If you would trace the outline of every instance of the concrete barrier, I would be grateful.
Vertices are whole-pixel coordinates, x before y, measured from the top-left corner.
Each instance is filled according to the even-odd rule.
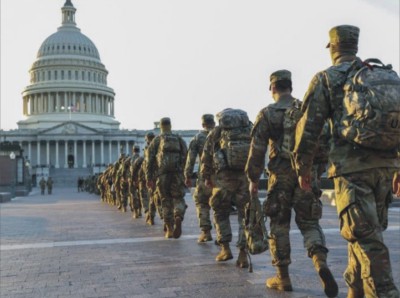
[[[3,203],[11,201],[12,195],[11,197],[11,193],[7,192],[0,192],[0,203]]]

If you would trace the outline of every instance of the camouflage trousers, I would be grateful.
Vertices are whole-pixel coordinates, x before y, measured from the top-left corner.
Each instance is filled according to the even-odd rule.
[[[273,266],[288,266],[291,262],[291,248],[289,236],[292,208],[295,212],[295,221],[303,237],[304,246],[307,250],[309,257],[318,252],[328,253],[326,246],[325,237],[319,222],[322,210],[322,206],[319,201],[312,192],[303,191],[299,186],[297,177],[295,171],[289,170],[281,173],[271,172],[268,181],[268,193],[263,205],[264,211],[270,220],[270,250]],[[317,214],[312,210],[317,208],[321,211]]]
[[[212,194],[210,200],[210,205],[214,213],[214,221],[218,243],[230,243],[232,240],[232,231],[230,221],[230,216],[233,198],[235,198],[238,214],[238,220],[239,228],[238,232],[239,238],[237,245],[240,249],[245,248],[246,244],[243,221],[244,215],[244,208],[250,197],[248,189],[249,185],[247,178],[244,173],[244,171],[221,171],[216,176],[215,186],[212,190]]]
[[[122,180],[120,183],[119,192],[120,202],[122,207],[126,208],[129,195],[129,186],[128,182]]]
[[[129,203],[131,211],[138,210],[142,208],[142,206],[140,196],[138,189],[138,188],[134,183],[130,182],[129,187]]]
[[[157,190],[153,191],[154,190],[149,189],[148,193],[149,199],[149,211],[152,216],[155,216],[156,211],[157,212],[160,218],[163,219],[162,207],[161,202],[161,198],[158,191]]]
[[[210,217],[210,209],[211,209],[209,201],[213,190],[205,186],[204,178],[198,178],[196,183],[196,187],[194,192],[193,197],[195,203],[197,216],[199,222],[199,226],[202,231],[207,231],[212,229]]]
[[[391,185],[394,173],[394,169],[376,168],[365,171],[347,174],[339,177],[334,178],[336,204],[340,222],[340,231],[343,238],[348,241],[348,264],[344,274],[345,281],[349,287],[362,291],[363,290],[366,297],[399,297],[399,292],[395,285],[393,280],[388,247],[384,244],[382,232],[387,228],[388,222],[388,206],[392,199]]]
[[[145,213],[149,212],[149,196],[147,188],[146,183],[145,181],[140,181],[138,187],[138,194],[140,199],[140,203]],[[154,218],[154,215],[153,216]]]
[[[158,176],[156,184],[157,189],[155,190],[160,194],[163,215],[163,219],[165,224],[174,224],[174,217],[180,217],[183,221],[186,209],[185,199],[184,201],[185,191],[184,178],[183,173],[167,173]]]

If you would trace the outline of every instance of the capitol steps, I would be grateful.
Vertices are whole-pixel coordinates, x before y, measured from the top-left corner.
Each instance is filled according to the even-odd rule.
[[[77,186],[77,181],[79,177],[81,177],[85,178],[91,175],[92,175],[92,169],[90,168],[58,168],[60,169],[51,168],[50,171],[50,175],[52,178],[54,182],[54,187],[61,186],[59,187],[68,186]]]

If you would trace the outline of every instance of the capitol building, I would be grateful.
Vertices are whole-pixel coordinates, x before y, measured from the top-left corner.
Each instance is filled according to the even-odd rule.
[[[109,163],[113,163],[121,153],[131,154],[133,145],[138,145],[143,149],[145,145],[144,136],[148,131],[134,129],[130,130],[123,130],[119,129],[120,122],[114,116],[115,106],[118,102],[115,98],[115,92],[107,83],[108,72],[105,65],[101,61],[99,52],[96,46],[76,25],[76,9],[70,0],[66,0],[61,10],[61,25],[56,32],[46,38],[40,46],[35,60],[29,70],[30,76],[29,85],[22,90],[22,109],[24,119],[17,122],[18,129],[7,131],[0,130],[0,142],[11,144],[18,144],[25,164],[28,164],[33,180],[38,179],[42,176],[52,176],[56,183],[68,183],[78,176],[95,174],[102,171]],[[176,131],[188,142],[197,131]],[[157,121],[153,133],[158,134]]]

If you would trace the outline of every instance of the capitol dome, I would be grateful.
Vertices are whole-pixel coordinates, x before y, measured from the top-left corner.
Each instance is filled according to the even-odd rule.
[[[61,123],[74,121],[97,129],[119,129],[119,122],[114,119],[114,99],[115,93],[113,89],[107,86],[107,78],[108,72],[101,60],[96,45],[76,26],[75,17],[76,9],[70,0],[67,0],[61,9],[62,15],[62,23],[58,30],[43,41],[37,53],[36,59],[29,70],[30,76],[30,85],[25,88],[22,93],[23,99],[23,113],[26,119],[18,122],[19,129],[39,129],[48,128]]]

